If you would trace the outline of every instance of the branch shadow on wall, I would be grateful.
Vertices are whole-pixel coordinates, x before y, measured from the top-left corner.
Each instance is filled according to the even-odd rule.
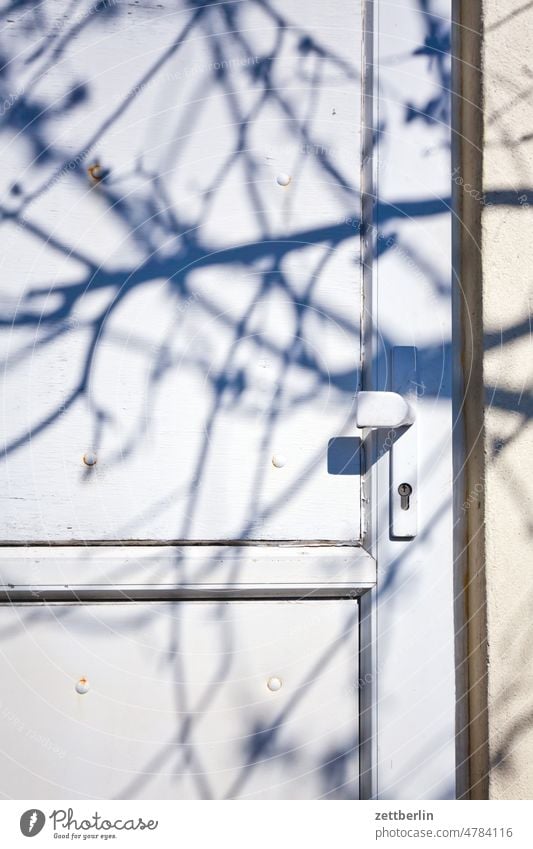
[[[353,397],[362,384],[358,360],[332,368],[322,362],[314,340],[331,327],[358,352],[360,331],[359,301],[347,312],[330,297],[336,257],[346,250],[354,281],[358,280],[361,225],[356,165],[348,171],[321,130],[318,93],[355,84],[361,68],[323,41],[316,29],[300,26],[266,0],[243,3],[183,3],[177,12],[158,7],[137,24],[125,6],[110,1],[77,8],[77,17],[58,16],[51,3],[10,2],[4,12],[5,45],[0,76],[4,154],[2,221],[14,272],[0,322],[9,338],[2,369],[18,383],[49,355],[60,378],[46,385],[43,404],[23,403],[5,442],[6,463],[14,463],[82,412],[90,427],[85,442],[97,451],[107,444],[106,475],[136,460],[154,439],[154,413],[177,373],[200,380],[206,403],[187,481],[174,471],[172,487],[146,501],[116,529],[116,539],[136,539],[136,531],[180,500],[180,517],[171,536],[176,540],[190,539],[203,509],[202,486],[208,475],[218,426],[229,413],[239,412],[245,431],[255,428],[259,459],[251,473],[245,515],[231,539],[261,539],[261,531],[295,499],[327,460],[324,446],[317,450],[287,487],[271,497],[263,458],[273,453],[273,435],[281,420],[330,395],[337,407],[339,427],[331,439],[348,439],[353,428]],[[199,797],[214,796],[199,753],[189,744],[198,714],[208,711],[219,686],[231,676],[231,621],[223,638],[227,651],[198,703],[190,705],[181,686],[176,691],[176,711],[183,718],[170,745],[161,748],[133,781],[125,783],[121,799],[146,794],[149,775],[165,766],[197,775]],[[436,87],[428,101],[402,103],[405,126],[422,121],[437,144],[445,144],[450,81],[448,66],[449,34],[427,0],[419,0],[423,39],[411,51],[433,74]],[[398,260],[421,270],[437,301],[449,293],[427,251],[416,252],[403,238],[402,221],[414,219],[429,220],[449,210],[451,198],[419,197],[380,205],[375,254],[394,253]],[[242,772],[229,795],[238,796],[263,753],[276,758],[277,728],[288,719],[284,713],[272,725],[243,728]],[[344,750],[324,751],[319,758],[324,794],[342,796],[351,779],[346,773],[353,738]],[[451,397],[451,386],[438,379],[451,356],[451,339],[429,342],[419,350],[425,371],[436,376],[425,398]],[[327,197],[330,216],[297,217],[293,192],[309,169]],[[127,59],[127,80],[93,64],[99,50],[116,50],[127,31],[138,45],[139,71],[134,56]],[[119,405],[99,387],[116,371],[119,351],[124,381],[130,386],[124,353],[142,379],[141,403],[133,403],[134,381]],[[262,331],[263,307],[282,303],[288,335]],[[283,128],[280,136],[291,155],[261,145],[257,130],[275,121]],[[261,402],[254,395],[254,365],[264,360],[276,375]],[[163,46],[147,55],[141,31],[159,15]],[[401,557],[382,588],[402,601]],[[179,666],[180,624],[169,625],[169,663]],[[235,238],[220,237],[214,225],[235,214]],[[344,461],[330,457],[332,475],[356,467],[349,451]],[[519,400],[494,392],[493,403],[507,409]],[[290,163],[292,186],[275,184],[286,163]],[[134,137],[126,163],[117,158],[118,139],[124,146]],[[228,301],[226,289],[234,278],[239,281],[238,298]],[[218,129],[206,142],[206,113]],[[261,37],[256,39],[248,16],[256,14]],[[529,331],[522,325],[509,329],[509,338]],[[144,304],[160,327],[143,320]],[[86,211],[92,222],[86,233],[80,223]],[[87,468],[81,472],[89,487],[95,473]],[[128,324],[130,304],[135,304],[136,322]],[[186,177],[190,162],[198,161],[192,178]],[[388,131],[385,108],[380,132]],[[519,401],[526,419],[532,410]],[[176,420],[188,414],[177,406]]]

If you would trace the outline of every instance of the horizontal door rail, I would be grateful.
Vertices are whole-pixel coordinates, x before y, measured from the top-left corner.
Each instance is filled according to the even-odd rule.
[[[276,586],[256,584],[250,585],[241,584],[231,587],[213,584],[172,586],[166,585],[111,587],[107,585],[101,586],[67,586],[5,587],[0,589],[0,604],[11,604],[45,602],[121,602],[180,600],[216,601],[231,600],[306,600],[343,599],[356,598],[371,588],[373,584],[363,585],[347,585],[339,584],[327,586],[299,585],[284,584]]]
[[[200,540],[192,539],[77,539],[54,540],[36,539],[29,542],[25,540],[0,540],[0,548],[48,548],[81,547],[85,548],[98,547],[114,547],[118,548],[131,547],[171,547],[175,548],[204,547],[218,548],[229,547],[252,547],[259,548],[286,547],[290,548],[321,547],[335,548],[339,547],[354,548],[360,548],[362,543],[352,540],[311,539],[272,539],[268,540],[256,539],[204,539]]]
[[[170,547],[139,547],[65,548],[14,547],[0,549],[0,602],[82,601],[87,600],[120,601],[176,599],[250,599],[343,598],[356,597],[374,586],[376,581],[376,565],[374,559],[361,548],[321,546],[309,547],[236,546]]]

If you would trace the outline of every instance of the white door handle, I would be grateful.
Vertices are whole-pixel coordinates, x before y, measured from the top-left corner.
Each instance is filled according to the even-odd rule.
[[[392,348],[391,388],[396,391],[363,391],[358,393],[356,401],[356,423],[358,428],[380,429],[385,428],[389,431],[387,441],[390,447],[390,536],[395,539],[412,539],[417,533],[418,476],[417,471],[417,435],[416,412],[419,385],[418,381],[416,348],[403,346]]]
[[[395,428],[413,424],[415,417],[415,410],[408,399],[398,393],[385,391],[362,391],[357,394],[356,417],[356,424],[358,428]]]

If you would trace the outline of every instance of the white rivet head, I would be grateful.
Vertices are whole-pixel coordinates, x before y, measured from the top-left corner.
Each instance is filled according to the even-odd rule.
[[[285,466],[287,462],[286,456],[282,454],[275,454],[272,458],[272,464],[277,468],[281,468]]]
[[[86,694],[89,690],[89,682],[87,678],[82,677],[76,682],[75,689],[78,694]]]
[[[278,676],[273,676],[268,679],[267,684],[268,689],[273,692],[276,692],[280,690],[282,686],[282,681]]]
[[[83,461],[87,466],[91,466],[95,465],[97,461],[97,457],[95,451],[87,451],[83,456]]]
[[[289,185],[292,179],[290,175],[286,173],[281,173],[277,175],[276,180],[277,184],[281,186],[285,187]]]

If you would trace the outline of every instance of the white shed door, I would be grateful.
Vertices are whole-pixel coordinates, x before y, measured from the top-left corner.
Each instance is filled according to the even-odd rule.
[[[5,795],[171,797],[357,796],[357,735],[360,727],[360,794],[365,798],[449,798],[455,794],[456,693],[454,598],[452,429],[450,44],[451,0],[267,0],[106,2],[12,3],[3,16],[0,197],[3,260],[0,311],[0,431],[0,651],[9,715],[0,726],[0,749],[7,761]],[[408,417],[387,418],[399,399],[369,396],[376,417],[358,434],[354,413],[363,367],[365,391],[409,394]],[[74,684],[86,675],[91,690],[80,696]],[[47,740],[68,754],[52,756]]]
[[[11,541],[132,540],[359,540],[359,456],[352,409],[360,373],[359,179],[362,25],[360,0],[339,0],[333,4],[289,0],[279,3],[76,4],[46,2],[13,10],[5,23],[10,92],[18,93],[6,113],[1,181],[9,220],[4,225],[2,331],[4,456],[0,538]]]
[[[4,798],[219,798],[309,799],[314,798],[358,798],[357,601],[258,602],[184,602],[25,606],[2,610],[0,630],[0,679],[19,682],[2,694],[2,733],[0,751],[0,789]]]

